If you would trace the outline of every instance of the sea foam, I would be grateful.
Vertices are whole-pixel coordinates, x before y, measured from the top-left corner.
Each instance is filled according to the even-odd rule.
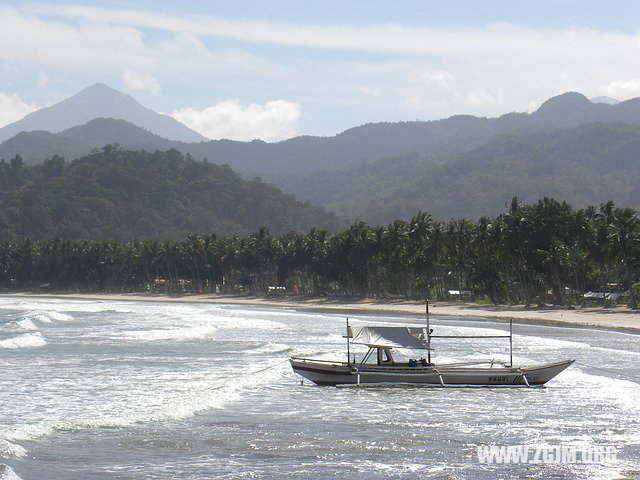
[[[19,329],[23,330],[32,331],[38,330],[38,327],[29,319],[24,319],[13,322],[13,325]]]
[[[51,319],[55,321],[71,321],[76,320],[72,316],[58,312],[54,311],[50,311],[52,312],[47,312],[46,315]]]
[[[0,341],[0,348],[9,349],[16,349],[36,347],[40,347],[46,345],[46,341],[39,332],[35,332],[17,336],[8,338]]]
[[[285,344],[273,343],[268,343],[253,350],[249,353],[254,354],[277,353],[281,353],[291,351],[291,346]]]
[[[48,316],[44,314],[39,313],[37,314],[36,314],[32,317],[33,319],[42,323],[52,323],[52,321]]]
[[[56,311],[38,310],[32,310],[25,315],[25,319],[36,321],[49,324],[53,322],[66,322],[76,320],[72,316],[62,313]]]
[[[200,340],[209,337],[217,330],[217,326],[207,325],[201,326],[178,328],[152,329],[146,330],[131,330],[122,332],[119,336],[127,339],[146,342],[159,341],[185,341]]]
[[[6,458],[13,457],[24,457],[28,451],[25,448],[19,445],[3,439],[0,439],[0,457]]]
[[[3,433],[4,437],[11,441],[29,441],[50,435],[61,430],[68,431],[107,428],[120,428],[143,422],[173,420],[191,417],[201,411],[222,409],[231,402],[238,401],[247,392],[274,381],[278,377],[289,371],[283,361],[274,365],[256,369],[240,375],[230,375],[195,383],[196,390],[189,390],[181,393],[177,390],[170,395],[163,393],[150,397],[140,394],[131,396],[134,408],[124,409],[116,402],[105,403],[90,414],[77,416],[69,416],[64,419],[60,417],[14,428]]]
[[[7,464],[0,463],[0,480],[22,480],[15,472],[10,466],[6,465]]]
[[[629,379],[616,375],[614,371],[609,371],[593,373],[587,373],[584,369],[589,367],[574,367],[570,375],[565,375],[558,378],[558,382],[562,381],[566,385],[570,386],[576,389],[576,396],[581,396],[583,401],[600,401],[615,405],[621,410],[627,411],[636,415],[640,414],[640,403],[636,400],[640,395],[640,384]]]

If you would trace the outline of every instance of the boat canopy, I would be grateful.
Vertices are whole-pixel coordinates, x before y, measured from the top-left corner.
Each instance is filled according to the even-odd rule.
[[[409,327],[391,327],[365,326],[355,330],[351,343],[367,345],[371,347],[405,348],[418,349],[429,349],[428,344],[428,337],[425,328]]]

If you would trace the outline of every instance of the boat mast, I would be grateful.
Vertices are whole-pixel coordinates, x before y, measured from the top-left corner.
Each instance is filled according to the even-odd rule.
[[[349,338],[350,336],[349,319],[347,316],[346,321],[346,331],[347,351],[347,364],[351,363],[350,362],[350,340]]]
[[[427,298],[426,300],[426,310],[427,332],[427,344],[428,352],[427,350],[428,359],[428,363],[431,363],[431,347],[430,349],[431,335],[430,323],[429,314],[429,302]]]
[[[511,317],[510,322],[509,338],[510,340],[510,366],[513,367],[513,320]]]

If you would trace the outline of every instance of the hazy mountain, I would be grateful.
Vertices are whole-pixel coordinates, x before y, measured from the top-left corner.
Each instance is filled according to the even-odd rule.
[[[336,217],[323,209],[299,202],[292,195],[283,193],[274,186],[258,181],[245,181],[232,168],[191,159],[174,150],[153,153],[124,150],[109,146],[67,164],[58,156],[33,167],[26,167],[17,162],[0,162],[0,241],[27,236],[35,238],[96,239],[128,240],[137,238],[182,239],[193,233],[239,234],[257,230],[261,226],[267,226],[274,234],[282,234],[292,230],[307,231],[313,227],[332,229],[336,227]]]
[[[268,143],[258,140],[243,142],[228,140],[214,140],[206,142],[190,143],[168,140],[123,120],[99,118],[55,134],[40,131],[23,132],[0,144],[0,158],[9,159],[19,153],[28,164],[38,163],[54,154],[73,159],[110,143],[117,143],[126,148],[151,150],[174,148],[200,159],[205,157],[216,163],[227,164],[249,176],[261,175],[271,179],[283,175],[299,175],[326,168],[346,166],[379,158],[412,152],[427,151],[434,155],[464,151],[505,130],[512,130],[521,124],[527,114],[508,114],[492,124],[479,122],[475,116],[456,116],[439,123],[423,122],[380,123],[352,128],[333,137],[303,136],[275,143]]]
[[[471,219],[499,213],[514,195],[529,203],[548,195],[581,207],[611,200],[624,206],[640,208],[640,125],[594,123],[564,130],[523,135],[502,135],[473,150],[436,160],[417,155],[387,159],[343,169],[310,174],[286,185],[296,196],[334,210],[351,219],[357,218],[376,224],[384,224],[398,218],[409,218],[419,210],[427,211],[441,219],[464,217]]]
[[[494,137],[507,134],[526,135],[537,132],[549,132],[595,122],[612,123],[619,122],[640,125],[640,98],[628,100],[614,105],[590,102],[585,96],[578,93],[570,92],[549,99],[534,113],[509,113],[496,118],[481,118],[468,115],[457,115],[443,120],[369,124],[349,129],[333,137],[321,137],[303,136],[275,143],[266,143],[261,141],[239,142],[225,140],[205,142],[184,147],[184,151],[188,151],[196,158],[206,157],[217,163],[225,163],[245,174],[258,175],[282,185],[290,178],[296,178],[315,171],[346,168],[356,164],[374,161],[385,158],[416,154],[431,158],[436,158],[467,151],[485,143]]]
[[[529,121],[527,127],[540,127],[545,130],[573,126],[581,124],[593,122],[598,120],[613,108],[611,105],[599,103],[593,103],[582,94],[574,92],[568,92],[552,98],[546,101],[534,112],[529,117]],[[638,118],[640,121],[640,109],[638,112]]]
[[[612,152],[640,157],[640,151],[632,141],[640,123],[640,97],[612,105],[592,102],[581,94],[570,92],[548,99],[533,113],[510,113],[497,118],[482,118],[460,115],[437,121],[368,124],[350,129],[333,137],[303,136],[275,143],[221,140],[195,143],[170,141],[122,120],[98,119],[56,134],[37,132],[23,133],[0,145],[0,157],[9,160],[18,152],[27,160],[41,160],[56,153],[71,159],[109,143],[117,143],[127,148],[151,151],[174,148],[197,159],[205,158],[217,164],[227,164],[246,176],[260,175],[301,199],[332,209],[349,218],[357,217],[373,222],[385,222],[396,217],[410,216],[420,209],[426,209],[443,218],[454,215],[471,217],[497,211],[515,194],[532,201],[543,195],[552,195],[578,205],[603,201],[611,197],[624,203],[634,201],[634,189],[623,181],[625,169],[635,169],[633,162],[618,167],[622,177],[611,180],[618,172],[610,172],[604,160],[615,162]],[[564,139],[574,139],[572,132],[589,132],[565,149],[556,150]],[[580,158],[590,160],[587,164],[580,164]],[[599,183],[596,178],[609,178]]]
[[[18,153],[30,164],[57,153],[69,159],[75,158],[107,143],[118,143],[125,147],[134,149],[143,148],[149,150],[175,148],[199,159],[205,157],[218,164],[228,164],[247,177],[260,176],[283,186],[291,184],[291,180],[316,171],[346,168],[356,164],[375,161],[379,159],[418,154],[423,157],[437,158],[467,151],[477,147],[497,136],[507,134],[527,135],[533,132],[546,132],[593,122],[622,122],[640,125],[640,99],[633,99],[613,105],[591,102],[581,94],[570,92],[548,99],[535,113],[509,113],[496,118],[480,118],[467,115],[457,115],[443,120],[369,124],[349,129],[333,137],[303,136],[275,143],[268,143],[258,140],[247,142],[220,140],[196,143],[173,142],[166,139],[151,136],[150,132],[124,123],[102,123],[94,121],[74,129],[60,132],[56,141],[40,133],[0,144],[0,157],[7,159]]]
[[[124,120],[120,120],[108,118],[98,118],[88,122],[84,125],[73,127],[56,134],[43,131],[22,132],[8,140],[0,144],[0,158],[10,159],[16,155],[21,155],[27,164],[39,163],[55,154],[70,159],[76,159],[89,153],[95,148],[99,148],[108,144],[118,144],[122,147],[137,150],[146,150],[151,151],[182,147],[186,144],[165,139]]]
[[[23,131],[27,132],[37,130],[55,133],[80,125],[99,117],[123,119],[156,134],[169,139],[192,142],[208,140],[171,117],[157,113],[143,106],[130,96],[111,88],[104,84],[98,83],[83,90],[71,97],[52,106],[40,109],[27,115],[22,119],[0,129],[0,141],[6,140]]]
[[[620,101],[614,98],[606,96],[600,96],[592,98],[589,100],[593,103],[603,103],[613,105],[614,105],[621,102]]]

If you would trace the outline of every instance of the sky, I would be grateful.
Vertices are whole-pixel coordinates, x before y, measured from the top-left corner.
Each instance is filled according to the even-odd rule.
[[[349,128],[371,122],[433,120],[459,114],[494,116],[515,111],[533,111],[546,99],[567,91],[577,91],[589,97],[608,96],[622,100],[640,96],[640,2],[615,0],[461,1],[360,0],[183,1],[123,0],[85,3],[4,1],[0,3],[0,127],[13,122],[36,109],[56,103],[99,81],[129,94],[149,108],[172,116],[209,138],[276,141],[300,135],[334,135]]]

